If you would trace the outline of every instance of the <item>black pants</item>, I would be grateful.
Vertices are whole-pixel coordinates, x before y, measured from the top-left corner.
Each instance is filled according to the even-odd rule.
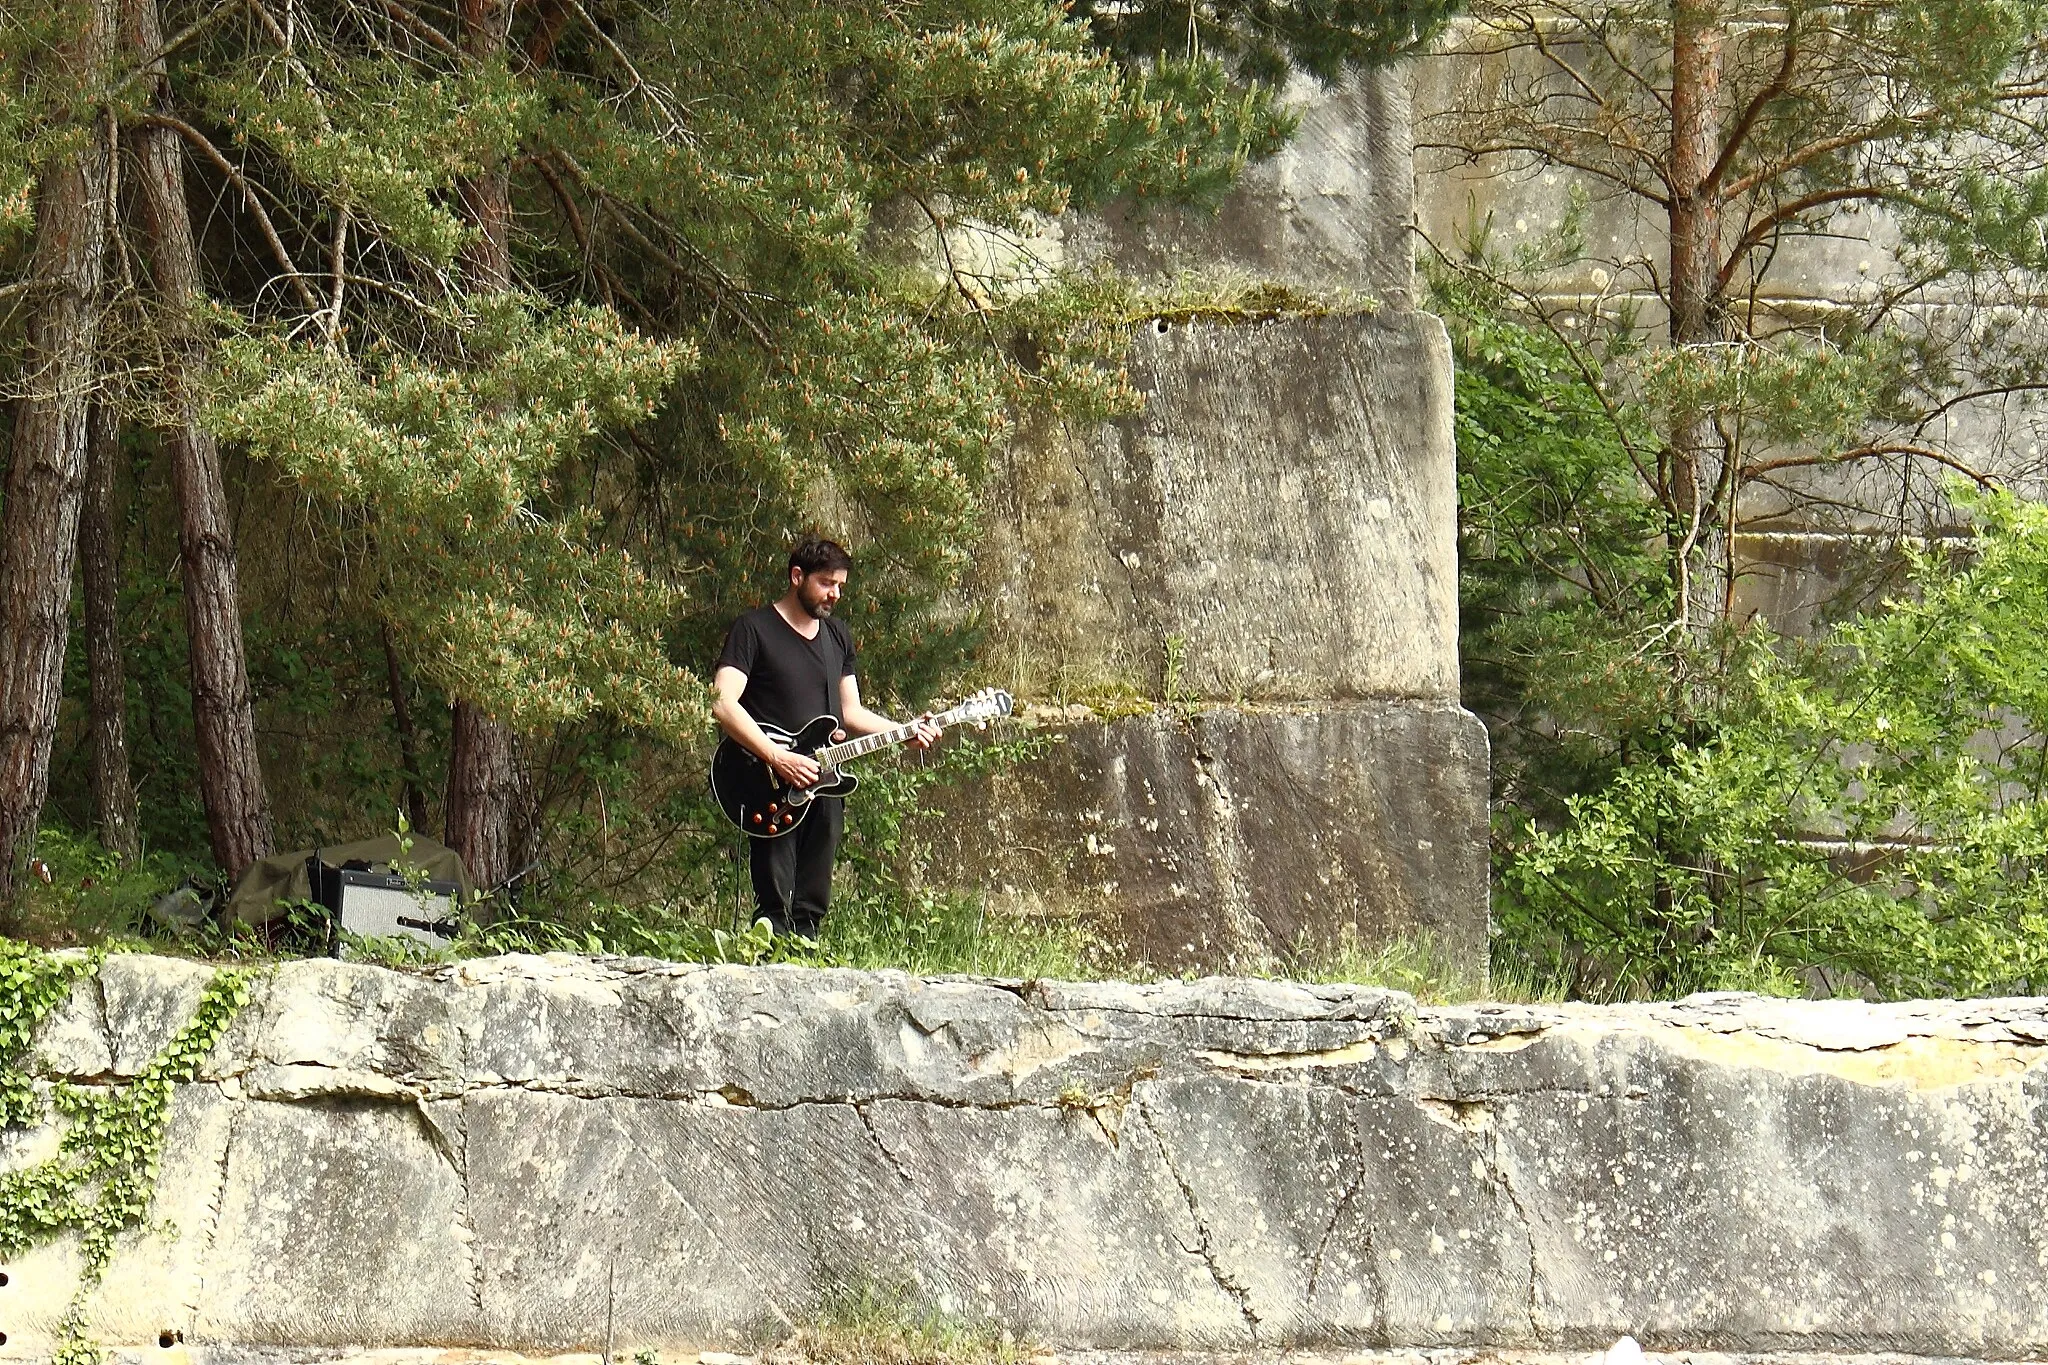
[[[751,869],[758,916],[769,918],[778,934],[793,932],[815,938],[828,908],[833,864],[843,830],[843,798],[818,798],[812,811],[794,831],[778,839],[750,839]]]

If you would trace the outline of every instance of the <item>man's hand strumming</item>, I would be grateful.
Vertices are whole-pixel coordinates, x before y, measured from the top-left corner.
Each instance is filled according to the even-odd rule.
[[[817,783],[821,773],[819,765],[810,757],[779,747],[765,760],[778,779],[794,787],[807,788]]]

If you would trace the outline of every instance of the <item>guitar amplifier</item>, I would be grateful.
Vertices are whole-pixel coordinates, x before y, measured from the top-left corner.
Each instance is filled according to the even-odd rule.
[[[313,899],[329,912],[331,946],[338,956],[341,932],[368,937],[411,939],[436,949],[455,937],[459,928],[454,912],[460,891],[456,883],[431,881],[413,885],[396,873],[361,867],[330,867],[316,857],[308,862]]]

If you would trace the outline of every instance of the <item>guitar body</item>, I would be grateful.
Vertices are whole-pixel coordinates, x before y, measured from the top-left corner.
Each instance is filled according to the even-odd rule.
[[[845,797],[859,785],[851,773],[828,771],[820,785],[806,789],[795,788],[779,780],[767,764],[727,737],[720,742],[711,765],[710,782],[713,795],[728,819],[753,839],[777,839],[795,829],[808,816],[817,797]],[[765,723],[760,729],[771,739],[794,752],[809,756],[829,744],[840,722],[828,714],[814,718],[793,735]]]
[[[755,840],[779,838],[802,824],[819,797],[842,797],[854,791],[859,783],[843,766],[847,760],[915,739],[924,720],[834,744],[831,737],[841,723],[829,714],[816,717],[792,735],[766,723],[760,727],[771,740],[792,752],[816,758],[823,777],[817,786],[800,790],[780,781],[768,766],[729,737],[722,739],[714,755],[709,776],[712,795],[728,819]],[[940,729],[959,722],[981,726],[1011,714],[1014,702],[1006,691],[987,687],[948,711],[925,718]]]

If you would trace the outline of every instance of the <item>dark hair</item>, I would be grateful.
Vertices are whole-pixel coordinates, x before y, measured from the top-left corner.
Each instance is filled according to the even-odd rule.
[[[838,542],[817,534],[807,534],[799,540],[789,555],[788,568],[799,570],[806,576],[822,572],[850,570],[853,564],[849,552]]]

